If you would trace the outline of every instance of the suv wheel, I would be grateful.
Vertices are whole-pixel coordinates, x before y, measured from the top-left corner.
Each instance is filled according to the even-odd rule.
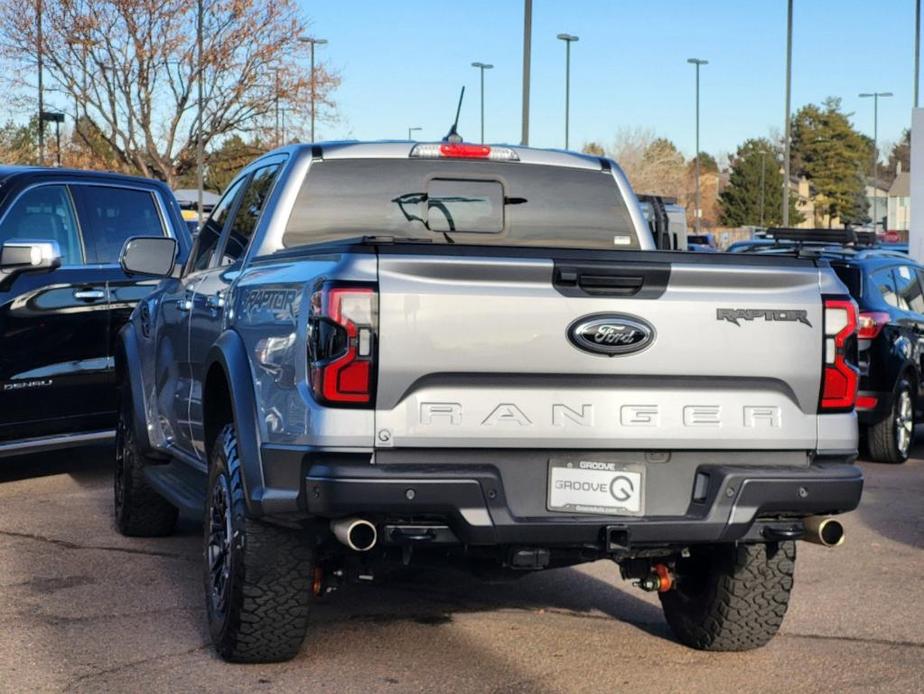
[[[909,458],[909,450],[914,438],[915,408],[912,385],[907,379],[901,378],[896,385],[892,400],[892,407],[884,417],[868,428],[868,446],[871,459],[878,462],[903,463]]]
[[[787,541],[782,543],[705,545],[692,548],[691,556],[677,562],[675,589],[659,594],[667,622],[682,644],[701,650],[720,651],[745,651],[765,645],[778,632],[787,608],[793,583],[795,542]]]
[[[288,660],[297,654],[306,635],[313,567],[313,548],[305,532],[264,523],[247,517],[242,482],[242,474],[234,425],[227,425],[216,438],[210,464],[209,485],[204,526],[204,574],[207,616],[212,641],[223,659],[236,662],[274,662]]]
[[[115,450],[114,485],[114,513],[116,526],[122,535],[138,537],[156,537],[170,535],[175,527],[179,511],[152,489],[143,475],[143,468],[152,462],[138,450],[129,412],[124,404],[117,423]]]

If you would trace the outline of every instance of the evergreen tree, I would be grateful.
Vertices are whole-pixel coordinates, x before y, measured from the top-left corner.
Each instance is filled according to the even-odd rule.
[[[793,170],[809,180],[813,188],[816,217],[826,216],[829,227],[835,217],[844,222],[860,222],[866,215],[865,181],[871,167],[872,155],[871,141],[852,127],[846,114],[841,112],[841,99],[830,97],[820,106],[811,104],[800,109],[793,119],[792,136]]]
[[[782,164],[780,153],[768,139],[748,139],[740,146],[732,159],[729,183],[720,195],[721,223],[727,226],[778,226],[782,224],[783,175],[780,171]],[[790,196],[790,224],[798,224],[803,218],[796,208],[795,196]]]

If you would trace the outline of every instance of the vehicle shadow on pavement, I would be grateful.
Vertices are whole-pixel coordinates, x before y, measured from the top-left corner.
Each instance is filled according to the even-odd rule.
[[[629,593],[631,583],[625,582],[625,591],[588,573],[585,568],[563,568],[527,574],[521,578],[502,582],[484,581],[466,572],[447,567],[414,567],[393,572],[370,585],[348,585],[318,602],[315,609],[315,619],[329,626],[344,621],[381,623],[411,621],[420,624],[437,624],[451,622],[455,614],[514,610],[540,614],[551,612],[589,619],[614,619],[657,637],[674,640],[659,607]],[[620,581],[617,566],[601,563],[591,566],[594,571],[602,569],[616,581]]]
[[[614,620],[660,639],[673,640],[654,596],[633,593],[629,582],[621,583],[616,564],[601,562],[589,565],[527,574],[516,580],[490,583],[451,566],[399,567],[377,574],[374,584],[348,584],[314,605],[311,629],[350,641],[356,628],[373,627],[386,639],[399,637],[407,631],[450,624],[463,613],[503,619],[516,615],[527,624],[548,622],[542,615],[559,619]],[[51,565],[36,564],[30,572],[41,582],[48,575],[71,581],[86,575],[94,580],[79,590],[126,595],[111,606],[99,606],[106,613],[117,604],[133,604],[144,610],[160,610],[163,602],[182,612],[166,612],[181,643],[198,644],[208,643],[199,566],[201,519],[182,516],[173,537],[160,539],[121,538],[112,526],[111,487],[112,448],[96,447],[10,459],[0,470],[0,482],[48,479],[56,475],[69,477],[85,493],[79,530],[68,520],[60,529],[23,527],[23,531],[34,532],[73,544]],[[73,550],[78,545],[105,550],[104,555],[120,562],[120,573],[127,577],[142,576],[146,591],[138,593],[134,580],[108,586],[107,571],[96,574],[71,563],[82,554]],[[71,637],[70,607],[45,602],[40,610],[44,620]],[[139,644],[147,642],[143,632],[138,634]],[[151,625],[156,634],[162,627]]]
[[[18,481],[63,474],[69,474],[80,484],[89,483],[96,484],[101,475],[111,474],[114,460],[114,453],[111,445],[96,446],[38,453],[13,457],[0,458],[0,483]]]
[[[899,507],[912,509],[920,507],[920,501],[924,496],[924,485],[921,474],[915,474],[915,470],[924,467],[924,427],[918,427],[916,443],[911,449],[909,460],[903,464],[896,464],[872,462],[861,458],[859,463],[863,469],[865,479],[863,495],[857,513],[865,525],[886,539],[918,549],[924,548],[924,525],[921,521],[921,514],[895,514],[894,509]]]

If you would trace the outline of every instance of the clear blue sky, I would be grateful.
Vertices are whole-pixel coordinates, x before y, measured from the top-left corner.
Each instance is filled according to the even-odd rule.
[[[701,147],[709,153],[731,152],[746,138],[782,131],[784,115],[786,0],[571,0],[534,0],[530,145],[545,147],[563,146],[565,48],[555,35],[564,31],[581,37],[572,47],[571,147],[592,139],[609,144],[621,127],[645,127],[673,140],[688,156],[694,151],[694,69],[685,59],[698,56],[711,62],[702,68]],[[449,129],[460,85],[467,87],[459,131],[469,140],[478,140],[479,123],[478,70],[469,66],[473,60],[496,65],[486,76],[486,141],[515,143],[520,140],[523,0],[301,0],[313,34],[331,42],[317,51],[344,79],[336,95],[341,122],[319,127],[320,138],[405,138],[409,126],[422,126],[418,139],[439,139]],[[893,91],[896,97],[880,101],[879,141],[894,141],[909,124],[912,104],[914,0],[794,0],[793,108],[839,95],[857,128],[872,136],[872,100],[859,100],[858,92]]]

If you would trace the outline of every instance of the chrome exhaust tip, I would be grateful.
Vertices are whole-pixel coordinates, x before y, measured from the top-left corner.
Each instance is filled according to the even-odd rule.
[[[827,547],[836,547],[842,545],[845,539],[845,532],[841,523],[833,517],[821,516],[812,516],[804,519],[805,534],[803,539],[807,541]]]
[[[377,531],[375,525],[365,519],[357,518],[346,518],[331,521],[330,526],[333,533],[340,542],[351,549],[358,552],[364,552],[373,548],[377,541]]]

